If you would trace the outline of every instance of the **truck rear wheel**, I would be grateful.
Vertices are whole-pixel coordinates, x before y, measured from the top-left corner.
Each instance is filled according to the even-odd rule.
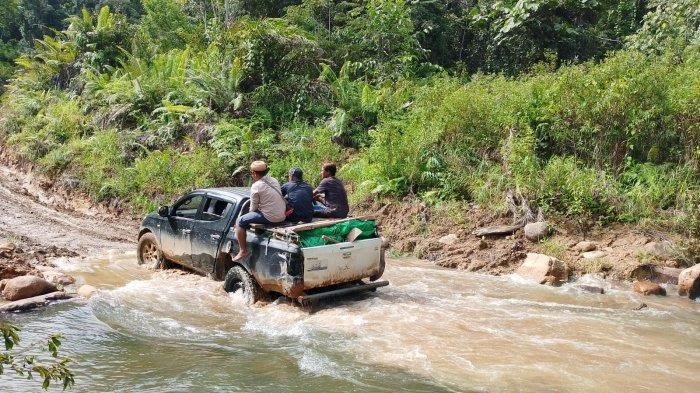
[[[253,277],[240,265],[236,265],[230,269],[226,275],[224,282],[224,290],[227,292],[234,292],[240,289],[244,297],[246,304],[251,305],[264,298],[264,293]]]

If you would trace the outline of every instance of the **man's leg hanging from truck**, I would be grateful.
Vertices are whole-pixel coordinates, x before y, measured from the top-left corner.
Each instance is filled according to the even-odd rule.
[[[254,211],[245,214],[238,219],[235,230],[236,238],[239,245],[239,252],[232,260],[234,263],[248,257],[250,253],[247,247],[247,231],[251,226],[251,224],[270,224],[270,221],[265,218],[263,214],[258,211]]]

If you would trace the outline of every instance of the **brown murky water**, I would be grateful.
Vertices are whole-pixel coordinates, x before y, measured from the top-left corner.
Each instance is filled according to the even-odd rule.
[[[373,294],[326,304],[311,313],[279,300],[265,306],[246,307],[236,294],[223,294],[219,284],[206,278],[171,271],[151,272],[136,266],[132,255],[62,265],[82,280],[103,289],[89,301],[59,304],[36,313],[11,316],[13,321],[23,327],[28,341],[57,330],[65,335],[65,353],[75,359],[76,391],[191,392],[226,391],[299,391],[310,392],[345,391],[516,391],[533,392],[556,391],[656,391],[695,392],[700,384],[700,303],[671,296],[667,298],[642,298],[627,291],[611,289],[607,295],[584,294],[572,287],[553,288],[523,283],[512,277],[493,277],[437,268],[422,261],[390,260],[385,276],[392,284]],[[38,384],[3,377],[0,382],[2,392],[38,391]],[[630,309],[643,300],[650,307],[637,312]]]

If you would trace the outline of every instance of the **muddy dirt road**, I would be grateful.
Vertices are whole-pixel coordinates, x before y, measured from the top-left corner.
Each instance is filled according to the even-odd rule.
[[[31,181],[32,178],[6,166],[0,166],[0,239],[16,239],[31,244],[35,247],[44,247],[53,246],[67,249],[82,255],[102,254],[109,249],[121,251],[132,250],[135,246],[135,235],[139,224],[131,220],[119,220],[86,208],[84,212],[70,211],[53,206],[56,196],[49,195]]]

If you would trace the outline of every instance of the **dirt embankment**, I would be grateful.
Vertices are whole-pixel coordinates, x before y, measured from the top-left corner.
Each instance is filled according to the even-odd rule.
[[[70,257],[102,253],[106,250],[124,251],[133,249],[138,223],[134,218],[124,215],[118,216],[107,207],[90,203],[87,197],[71,189],[32,172],[30,168],[10,160],[4,153],[0,159],[0,279],[23,274],[36,274],[35,266],[46,264],[48,258],[63,256]]]
[[[376,214],[383,233],[389,242],[390,253],[409,255],[430,260],[441,266],[498,275],[510,273],[519,267],[529,252],[546,254],[564,261],[574,275],[578,276],[588,273],[599,273],[605,277],[623,280],[635,278],[650,265],[677,268],[686,267],[698,262],[697,240],[689,240],[677,234],[630,225],[613,225],[605,227],[592,227],[584,234],[575,224],[562,219],[554,219],[547,222],[554,231],[545,240],[531,241],[524,236],[524,229],[519,229],[510,234],[494,236],[475,236],[473,231],[488,227],[513,225],[513,216],[506,213],[499,215],[488,209],[467,203],[448,203],[439,207],[430,207],[413,199],[399,202],[365,204],[358,207],[356,212]]]

